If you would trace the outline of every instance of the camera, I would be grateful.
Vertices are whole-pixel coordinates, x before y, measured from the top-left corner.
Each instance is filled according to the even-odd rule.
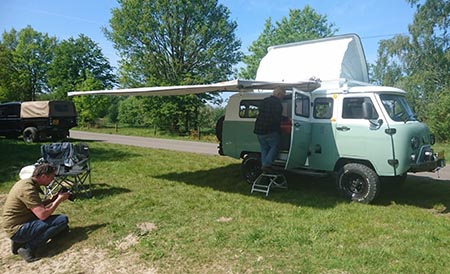
[[[75,194],[73,193],[67,188],[63,186],[62,186],[59,191],[59,193],[64,193],[69,192],[70,194],[68,199],[71,201],[74,201],[75,199]]]

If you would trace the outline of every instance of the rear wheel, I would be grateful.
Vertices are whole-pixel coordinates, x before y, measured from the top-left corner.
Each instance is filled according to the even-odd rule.
[[[36,142],[40,140],[39,139],[38,130],[34,127],[27,127],[23,132],[23,140],[28,143]]]
[[[253,183],[262,172],[261,169],[261,164],[260,155],[250,154],[245,156],[241,165],[242,174],[244,179],[250,184],[254,184]]]
[[[378,176],[375,171],[365,165],[357,163],[348,163],[339,171],[337,179],[337,185],[338,189],[345,197],[350,199],[350,200],[362,203],[369,203],[373,201],[378,194],[380,189],[380,185]]]

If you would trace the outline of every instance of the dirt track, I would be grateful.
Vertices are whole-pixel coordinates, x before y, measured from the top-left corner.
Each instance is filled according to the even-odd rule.
[[[217,143],[198,142],[192,141],[184,141],[168,139],[156,138],[141,137],[133,136],[128,136],[112,134],[105,134],[70,130],[70,137],[74,139],[85,140],[92,140],[117,144],[120,144],[143,147],[166,149],[179,151],[196,153],[214,155],[218,155]]]

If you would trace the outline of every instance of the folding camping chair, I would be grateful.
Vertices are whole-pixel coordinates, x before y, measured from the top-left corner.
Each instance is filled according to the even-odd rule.
[[[46,197],[54,195],[63,187],[67,188],[76,195],[82,193],[87,197],[92,197],[91,186],[91,173],[89,153],[89,149],[87,145],[82,143],[77,144],[73,144],[69,142],[64,142],[62,143],[55,143],[43,145],[41,147],[42,158],[37,162],[46,162],[52,165],[56,168],[56,173],[54,181],[47,187],[44,193]]]

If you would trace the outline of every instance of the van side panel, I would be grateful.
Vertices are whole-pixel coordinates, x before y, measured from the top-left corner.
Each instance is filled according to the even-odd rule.
[[[242,151],[249,152],[260,152],[260,146],[256,136],[253,132],[255,119],[247,119],[244,121],[230,121],[225,119],[223,125],[223,150],[225,155],[238,159],[239,159]]]

